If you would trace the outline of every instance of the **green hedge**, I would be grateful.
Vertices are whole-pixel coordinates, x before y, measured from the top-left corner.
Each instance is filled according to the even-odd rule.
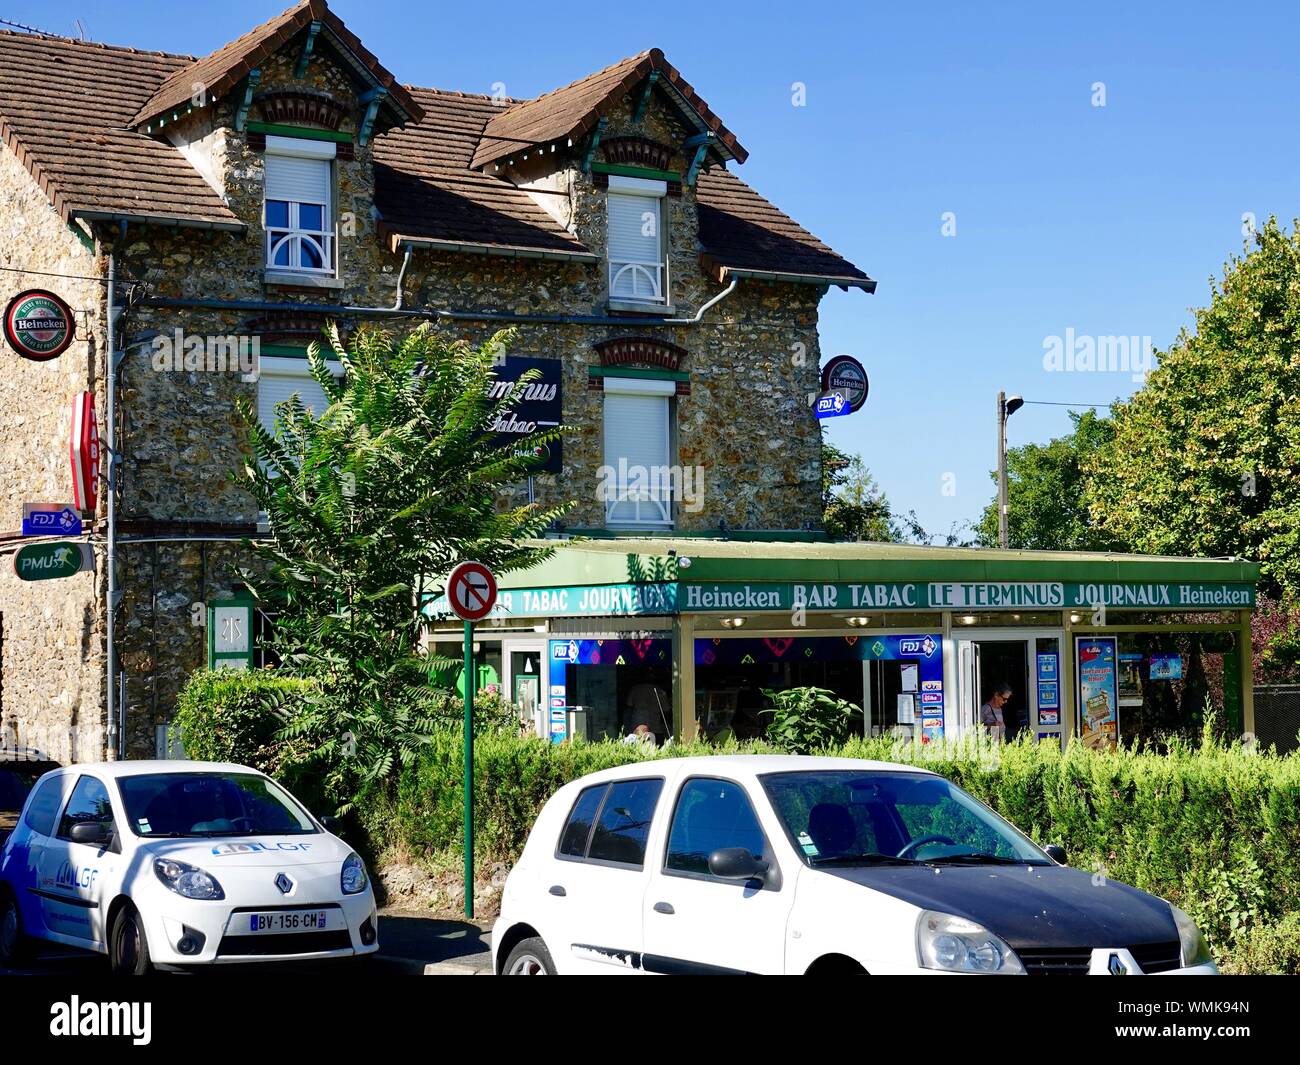
[[[827,753],[922,765],[948,777],[993,807],[1041,844],[1056,843],[1066,848],[1071,865],[1135,885],[1178,904],[1196,919],[1226,967],[1241,971],[1288,971],[1300,963],[1300,756],[1250,752],[1206,739],[1196,748],[1174,743],[1168,753],[1098,752],[1074,743],[1066,750],[1029,741],[990,749],[897,747],[890,739],[857,739]],[[475,743],[476,856],[483,862],[515,859],[542,804],[562,784],[596,770],[641,759],[773,749],[764,743],[725,748],[698,746],[659,751],[616,743],[550,745],[542,740],[497,734],[482,737]],[[374,789],[357,804],[360,820],[372,838],[409,855],[434,855],[461,847],[461,746],[458,732],[438,736],[388,787]]]
[[[287,744],[275,736],[285,723],[276,711],[313,690],[311,682],[282,675],[270,670],[204,670],[193,673],[179,695],[172,725],[179,729],[186,754],[192,759],[233,762],[248,765],[273,775],[281,776],[290,752]]]

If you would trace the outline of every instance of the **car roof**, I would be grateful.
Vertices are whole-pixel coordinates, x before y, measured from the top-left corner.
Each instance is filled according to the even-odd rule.
[[[62,769],[65,774],[92,772],[104,778],[119,778],[164,773],[228,773],[233,772],[261,774],[258,770],[234,763],[181,760],[129,760],[116,762],[82,763],[70,765]]]
[[[860,771],[934,774],[929,770],[910,765],[882,761],[826,756],[749,754],[719,755],[656,758],[630,763],[595,772],[579,779],[583,784],[661,774],[675,776],[705,775],[752,779],[765,774],[793,772],[861,770]]]

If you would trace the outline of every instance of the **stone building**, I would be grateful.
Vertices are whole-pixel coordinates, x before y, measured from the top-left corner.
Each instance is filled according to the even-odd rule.
[[[230,480],[248,447],[235,400],[244,395],[268,419],[278,398],[315,395],[304,352],[328,320],[348,331],[369,323],[400,331],[427,320],[451,337],[483,340],[506,326],[517,331],[506,360],[545,360],[566,421],[581,431],[564,442],[561,465],[529,486],[541,502],[575,499],[574,531],[692,535],[719,531],[806,534],[820,523],[820,437],[809,400],[819,389],[818,301],[831,285],[872,291],[875,283],[735,176],[746,149],[658,49],[648,51],[529,101],[402,85],[321,0],[306,0],[206,57],[166,54],[21,33],[0,33],[0,293],[52,290],[74,310],[75,340],[59,358],[33,362],[6,348],[0,414],[5,555],[21,546],[16,529],[25,502],[70,500],[69,429],[73,399],[92,391],[102,437],[114,441],[111,521],[107,482],[85,524],[97,568],[56,581],[19,581],[8,564],[0,574],[0,740],[32,741],[60,759],[154,754],[183,679],[212,656],[245,660],[246,622],[230,568],[259,526],[255,505]],[[602,470],[620,462],[690,471],[697,491],[609,501],[598,490]],[[260,358],[255,374],[237,356],[255,338]]]

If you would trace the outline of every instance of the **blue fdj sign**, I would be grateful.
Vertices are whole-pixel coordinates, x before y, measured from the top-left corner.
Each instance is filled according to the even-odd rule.
[[[850,414],[850,403],[843,393],[836,391],[832,391],[819,396],[815,404],[815,414],[818,419],[822,419]]]
[[[75,536],[82,534],[82,520],[80,514],[72,506],[64,504],[31,503],[24,505],[24,515],[22,525],[22,536]]]
[[[562,421],[562,361],[554,358],[535,358],[509,355],[494,367],[494,379],[488,384],[488,398],[498,404],[493,427],[496,444],[503,445],[514,443],[528,435],[557,427]],[[536,464],[530,468],[535,472],[559,473],[562,468],[562,448],[560,440],[551,442],[535,453]],[[521,377],[529,370],[537,372],[517,395],[513,404],[506,408],[505,400],[518,390]]]

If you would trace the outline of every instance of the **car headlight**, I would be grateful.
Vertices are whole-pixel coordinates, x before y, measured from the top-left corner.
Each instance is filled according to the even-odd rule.
[[[1206,941],[1194,922],[1186,913],[1176,906],[1169,904],[1179,934],[1181,961],[1183,967],[1204,964],[1213,960]]]
[[[364,891],[368,883],[368,876],[363,862],[356,853],[351,853],[343,864],[341,875],[341,888],[343,893],[347,895],[356,894]]]
[[[919,915],[917,926],[918,961],[922,968],[953,972],[996,974],[1024,974],[1025,970],[1016,955],[1002,939],[975,922],[955,915],[926,910]]]
[[[200,900],[224,900],[224,892],[215,878],[201,869],[173,859],[159,858],[154,861],[154,871],[160,881],[171,890],[186,898]]]

